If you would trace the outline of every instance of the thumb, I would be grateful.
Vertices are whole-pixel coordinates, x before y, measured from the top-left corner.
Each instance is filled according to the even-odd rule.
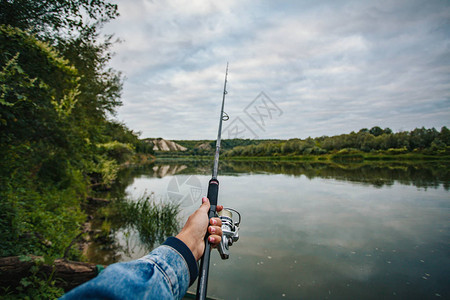
[[[202,204],[199,209],[200,210],[204,211],[205,213],[209,213],[208,212],[210,208],[210,203],[208,198],[207,197],[203,197],[202,200]]]

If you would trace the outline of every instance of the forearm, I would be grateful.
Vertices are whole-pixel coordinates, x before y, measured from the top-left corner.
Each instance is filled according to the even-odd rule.
[[[181,299],[186,292],[189,285],[195,281],[198,271],[195,259],[188,247],[181,240],[171,237],[161,246],[152,251],[149,255],[145,256],[140,259],[128,262],[114,264],[105,269],[99,276],[66,294],[62,299],[88,299],[99,298],[122,299]]]

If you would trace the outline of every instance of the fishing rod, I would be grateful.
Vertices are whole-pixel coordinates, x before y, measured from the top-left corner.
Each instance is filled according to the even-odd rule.
[[[239,237],[238,232],[241,219],[240,215],[235,209],[223,209],[218,216],[216,210],[217,206],[219,183],[217,179],[218,171],[220,147],[221,143],[222,121],[226,121],[230,118],[224,111],[224,105],[227,92],[226,88],[228,71],[228,62],[227,64],[224,85],[222,102],[218,133],[212,174],[212,177],[209,182],[207,196],[210,202],[210,209],[208,215],[209,219],[219,216],[222,221],[222,239],[218,249],[222,259],[227,259],[229,256],[229,247],[232,243],[237,241]],[[211,250],[211,245],[208,241],[208,234],[205,235],[205,250],[200,263],[200,270],[197,289],[196,299],[206,299]],[[235,222],[233,219],[231,210],[239,215],[239,221]]]

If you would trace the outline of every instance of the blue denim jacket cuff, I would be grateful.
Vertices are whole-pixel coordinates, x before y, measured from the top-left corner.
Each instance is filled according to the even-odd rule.
[[[189,248],[182,241],[175,237],[170,237],[162,244],[168,246],[169,246],[176,250],[182,255],[188,266],[189,270],[190,277],[190,281],[189,286],[193,284],[196,279],[198,275],[198,266],[194,256]]]

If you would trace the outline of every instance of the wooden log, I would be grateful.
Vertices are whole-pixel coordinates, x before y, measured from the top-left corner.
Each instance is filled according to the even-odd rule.
[[[30,256],[31,260],[23,261],[17,256],[12,257],[4,257],[0,258],[0,287],[14,287],[18,286],[21,279],[31,275],[30,267],[37,265],[40,267],[38,274],[44,274],[47,278],[53,274],[57,286],[62,288],[67,291],[99,275],[97,265],[90,263],[78,262],[61,259],[56,259],[52,265],[36,263],[36,261],[42,261],[42,257],[38,256]]]

